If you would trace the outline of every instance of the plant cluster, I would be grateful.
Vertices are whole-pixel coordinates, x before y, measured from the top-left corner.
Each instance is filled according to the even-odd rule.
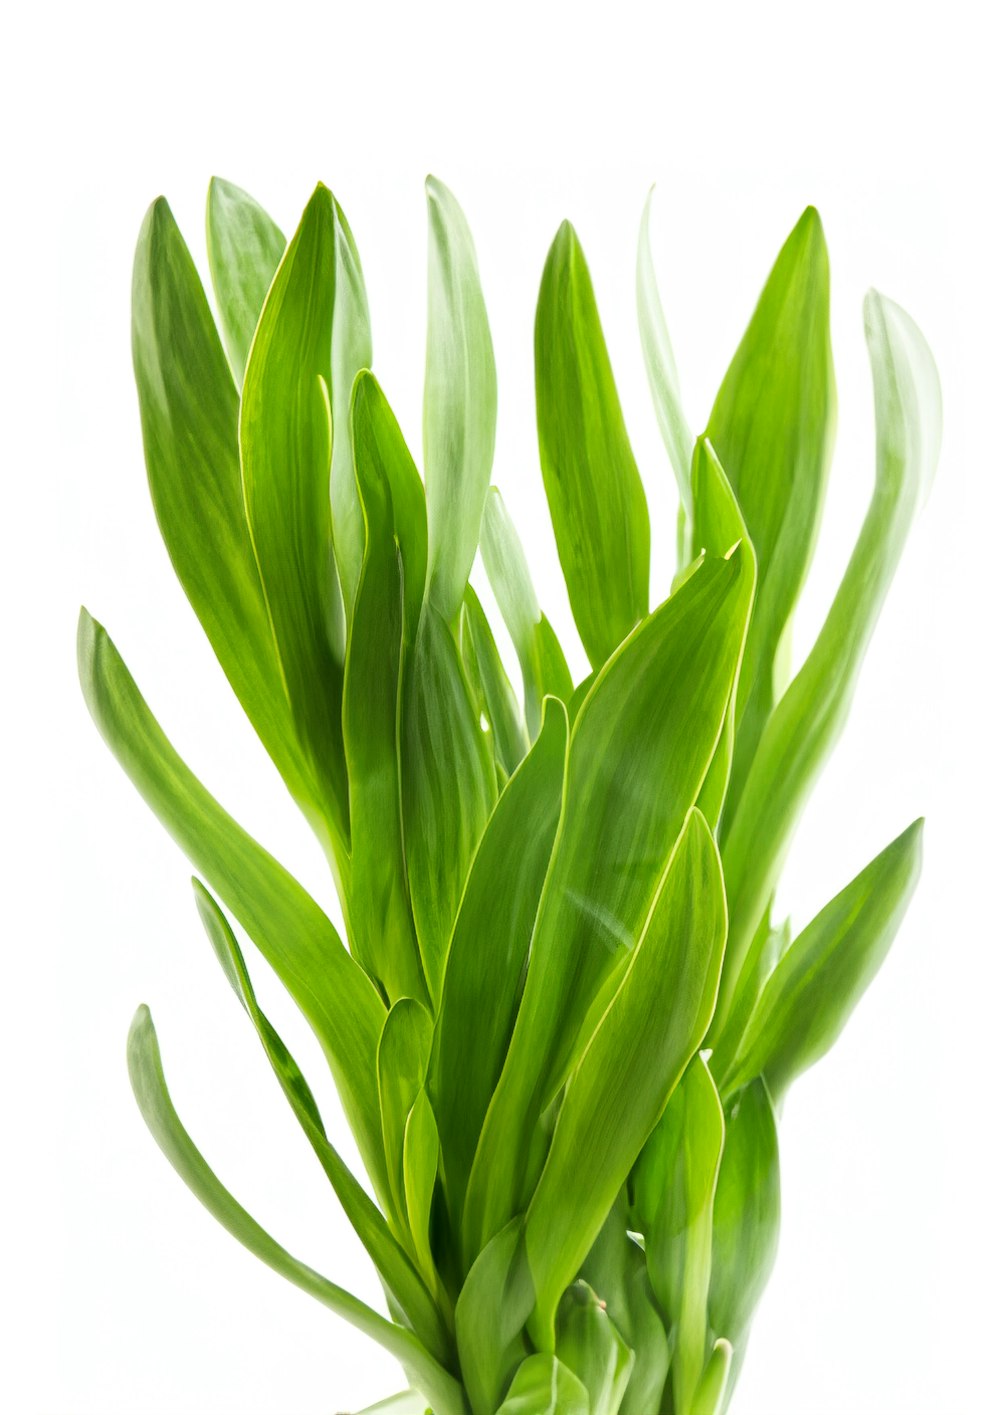
[[[561,568],[590,673],[575,682],[492,476],[497,403],[494,357],[472,238],[453,195],[430,179],[427,352],[421,477],[376,377],[362,265],[344,211],[321,184],[290,242],[247,193],[215,179],[208,200],[208,248],[216,315],[165,200],[155,201],[142,226],[133,274],[133,350],[150,493],[174,569],[250,722],[326,850],[344,922],[347,946],[321,905],[226,813],[173,750],[103,627],[82,613],[78,663],[90,712],[123,767],[193,863],[200,920],[314,1153],[381,1278],[389,1315],[384,1317],[285,1251],[216,1179],[171,1106],[149,1010],[138,1009],[127,1056],[139,1108],[159,1145],[198,1198],[250,1251],[385,1347],[402,1364],[411,1390],[377,1408],[453,1415],[719,1415],[727,1407],[778,1240],[779,1188],[776,1112],[791,1082],[829,1049],[888,950],[919,874],[920,821],[896,838],[797,935],[773,912],[781,865],[809,792],[844,720],[866,647],[938,453],[939,394],[932,356],[906,313],[870,292],[863,313],[874,384],[876,461],[872,500],[824,625],[793,677],[788,632],[819,528],[835,421],[827,252],[817,212],[807,209],[782,248],[699,438],[689,432],[650,256],[648,203],[641,228],[637,274],[639,327],[657,416],[680,489],[676,578],[665,602],[649,604],[651,526],[580,241],[564,223],[547,254],[538,303],[534,346],[540,462]],[[308,1083],[257,1002],[234,922],[286,986],[321,1043],[368,1176],[364,1185],[332,1146]],[[520,667],[514,687],[470,574],[478,550]]]

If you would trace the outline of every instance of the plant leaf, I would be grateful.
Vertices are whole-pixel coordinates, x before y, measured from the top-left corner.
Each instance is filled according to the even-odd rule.
[[[335,290],[333,313],[331,370],[332,374],[331,398],[333,437],[330,488],[333,538],[343,600],[349,620],[365,547],[365,534],[352,453],[352,396],[356,374],[372,365],[372,340],[366,289],[358,249],[346,217],[338,202],[333,198],[333,226]]]
[[[617,1415],[628,1384],[635,1358],[608,1314],[606,1306],[585,1281],[577,1281],[568,1289],[561,1302],[557,1321],[556,1358],[579,1379],[588,1394],[590,1415]]]
[[[84,695],[95,724],[130,779],[195,866],[243,926],[310,1022],[330,1063],[346,1113],[370,1175],[380,1194],[386,1191],[375,1072],[376,1047],[386,1011],[371,982],[343,946],[333,924],[301,886],[229,816],[186,767],[161,730],[106,632],[83,610],[78,635],[79,672]]]
[[[810,562],[818,528],[834,434],[836,404],[829,327],[829,263],[821,222],[815,209],[808,207],[782,248],[718,394],[706,430],[740,504],[758,560],[758,587],[738,696],[736,741],[727,813],[736,808],[763,729],[775,701],[774,664],[778,647]]]
[[[653,188],[645,203],[640,228],[637,260],[636,285],[639,329],[646,370],[658,423],[677,481],[680,497],[678,520],[678,570],[682,570],[690,562],[692,550],[690,522],[693,515],[691,468],[694,440],[682,406],[679,377],[657,285],[650,241],[650,218]]]
[[[492,753],[475,711],[457,645],[449,627],[428,600],[421,615],[414,648],[404,664],[401,736],[403,832],[412,909],[427,983],[435,1007],[439,1003],[448,946],[469,868],[497,796],[497,780]]]
[[[711,1268],[712,1210],[724,1137],[723,1110],[711,1075],[701,1056],[695,1056],[644,1148],[634,1175],[635,1202],[645,1239],[645,1248],[651,1284],[661,1307],[670,1320],[673,1357],[670,1374],[675,1415],[692,1415],[707,1355],[707,1306]]]
[[[432,1057],[430,1087],[441,1135],[446,1194],[453,1219],[458,1223],[475,1150],[489,1102],[501,1070],[514,1023],[532,931],[560,811],[568,730],[565,709],[552,701],[537,740],[499,798],[471,868],[451,941]]]
[[[758,1078],[742,1091],[727,1111],[725,1143],[715,1195],[712,1241],[712,1275],[709,1298],[709,1319],[712,1332],[730,1342],[740,1360],[754,1310],[769,1277],[776,1256],[780,1215],[780,1183],[775,1115],[765,1083]]]
[[[352,838],[350,905],[351,933],[358,958],[383,987],[391,1003],[404,996],[429,1001],[409,900],[400,810],[399,703],[403,654],[415,635],[426,571],[426,528],[422,486],[390,408],[373,376],[363,372],[356,381],[351,415],[359,502],[364,514],[365,551],[349,628],[344,682],[343,737],[349,779]]]
[[[159,526],[175,571],[237,697],[293,795],[317,824],[317,792],[294,732],[244,508],[238,448],[238,396],[200,280],[166,201],[160,198],[148,210],[137,243],[132,286],[132,350],[149,484]]]
[[[383,1137],[390,1191],[402,1235],[408,1234],[404,1176],[404,1133],[408,1117],[426,1078],[432,1037],[432,1020],[425,1007],[413,999],[403,998],[394,1004],[385,1019],[378,1047],[377,1060],[378,1085]]]
[[[523,1361],[512,1382],[506,1398],[496,1415],[592,1415],[586,1389],[582,1383],[561,1361],[549,1354],[536,1353]]]
[[[530,737],[533,741],[541,727],[543,699],[547,695],[555,696],[568,705],[573,692],[572,678],[557,637],[539,607],[521,543],[498,490],[494,486],[488,494],[483,517],[481,548],[484,565],[499,608],[517,653],[523,677],[526,720]]]
[[[208,260],[221,328],[235,382],[241,386],[251,343],[268,290],[286,247],[285,237],[264,209],[244,189],[214,176],[209,185],[206,214]]]
[[[333,551],[329,488],[331,464],[331,351],[335,279],[333,197],[321,184],[308,204],[271,286],[247,363],[240,412],[240,450],[246,511],[285,685],[298,735],[322,789],[332,825],[340,841],[349,841],[347,782],[341,726],[343,623]]]
[[[875,489],[852,556],[814,646],[768,722],[736,813],[722,847],[730,907],[730,936],[713,1042],[722,1029],[751,942],[773,891],[788,844],[813,784],[844,723],[865,654],[909,530],[936,464],[940,439],[940,387],[932,356],[916,326],[899,307],[872,291],[865,303],[866,330],[874,384],[877,445]]]
[[[560,559],[577,628],[592,665],[599,668],[648,610],[650,535],[646,499],[626,431],[585,257],[573,227],[564,221],[550,249],[542,279],[535,325],[536,398],[541,466]]]
[[[739,547],[728,560],[707,560],[618,650],[595,681],[572,728],[562,817],[535,927],[524,995],[502,1075],[490,1106],[474,1166],[465,1223],[467,1251],[474,1251],[526,1203],[535,1176],[528,1171],[528,1153],[536,1123],[564,1082],[587,1009],[608,974],[638,938],[678,836],[700,790],[718,740],[745,631],[752,582],[749,562]]]
[[[921,866],[922,820],[918,820],[896,839],[820,912],[788,949],[764,986],[733,1069],[723,1082],[727,1090],[735,1090],[761,1074],[777,1104],[792,1081],[827,1052],[839,1036],[852,1011],[884,961],[916,886]]]
[[[528,749],[529,743],[521,709],[507,676],[485,612],[473,588],[470,584],[466,589],[461,618],[461,640],[463,657],[470,682],[475,685],[480,710],[490,723],[497,760],[508,778],[513,774]]]
[[[330,1143],[309,1086],[278,1034],[259,1008],[242,954],[226,917],[212,896],[196,878],[193,882],[199,915],[225,974],[255,1028],[270,1063],[286,1097],[354,1229],[376,1267],[384,1284],[432,1356],[445,1363],[449,1357],[448,1336],[433,1300],[403,1249],[392,1235],[381,1213]]]
[[[526,1215],[525,1242],[537,1299],[529,1330],[539,1349],[553,1350],[555,1308],[598,1235],[618,1193],[709,1025],[714,1004],[726,933],[725,893],[717,849],[705,820],[695,809],[678,841],[641,936],[625,960],[622,974],[568,1083],[543,1173]]]
[[[403,1167],[405,1210],[409,1229],[418,1263],[429,1284],[439,1291],[430,1241],[431,1209],[438,1169],[439,1141],[434,1113],[425,1089],[421,1088],[407,1118],[403,1138]]]
[[[411,1379],[444,1415],[463,1415],[464,1403],[458,1382],[431,1357],[412,1332],[385,1319],[361,1301],[292,1256],[257,1224],[214,1175],[181,1123],[167,1092],[156,1035],[148,1008],[140,1007],[130,1029],[128,1045],[129,1074],[139,1108],[154,1139],[179,1175],[210,1213],[255,1256],[375,1341],[401,1362]]]
[[[426,188],[429,224],[427,349],[423,425],[429,537],[428,597],[446,622],[452,622],[460,609],[479,539],[484,500],[488,491],[494,451],[497,401],[494,355],[473,242],[465,217],[451,191],[435,177],[427,177]]]
[[[692,1415],[724,1415],[726,1388],[732,1366],[733,1350],[729,1342],[720,1338],[715,1344],[706,1366],[692,1406]]]
[[[523,1245],[523,1224],[520,1219],[512,1221],[487,1244],[473,1265],[458,1298],[455,1310],[456,1336],[463,1380],[475,1415],[494,1415],[512,1375],[529,1350],[523,1328],[535,1300]]]

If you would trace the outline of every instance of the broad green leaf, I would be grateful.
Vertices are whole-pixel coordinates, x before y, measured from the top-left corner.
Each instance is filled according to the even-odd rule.
[[[459,1222],[465,1190],[482,1124],[503,1063],[513,1026],[533,927],[559,816],[565,767],[567,724],[563,706],[551,701],[539,737],[501,795],[487,827],[471,869],[451,940],[432,1059],[430,1087],[441,1135],[446,1193],[454,1221]]]
[[[352,444],[352,392],[356,375],[372,363],[372,342],[367,296],[358,250],[344,211],[333,199],[333,222],[335,293],[333,313],[331,410],[333,425],[332,463],[330,481],[333,538],[342,594],[348,622],[360,571],[365,545],[363,518],[356,484]]]
[[[581,1381],[588,1395],[590,1415],[617,1415],[627,1386],[634,1362],[634,1355],[609,1316],[606,1306],[585,1281],[577,1281],[564,1294],[558,1313],[555,1356]]]
[[[407,887],[400,806],[399,701],[403,654],[415,635],[426,569],[426,532],[422,485],[389,406],[373,376],[363,372],[356,381],[352,417],[358,500],[364,515],[365,552],[349,627],[344,683],[343,736],[349,777],[352,848],[349,911],[354,951],[367,970],[378,979],[391,1003],[404,996],[428,1000]]]
[[[525,1360],[517,1371],[506,1398],[496,1415],[593,1415],[585,1386],[561,1361],[549,1354],[536,1353]]]
[[[691,1408],[692,1415],[723,1415],[726,1397],[726,1389],[732,1365],[733,1351],[731,1344],[721,1337],[715,1344],[706,1366]]]
[[[777,931],[771,924],[771,903],[768,904],[749,949],[725,1027],[717,1038],[711,1053],[711,1068],[715,1079],[723,1078],[732,1065],[767,978],[791,940],[791,924],[788,918]]]
[[[371,982],[343,946],[333,924],[301,886],[229,816],[186,767],[161,730],[107,634],[84,610],[81,614],[78,641],[80,679],[89,710],[103,737],[135,786],[213,890],[231,910],[300,1007],[322,1044],[367,1168],[380,1194],[386,1192],[375,1068],[376,1049],[386,1010]]]
[[[368,1306],[291,1255],[258,1225],[214,1175],[181,1123],[166,1088],[156,1034],[147,1007],[138,1008],[128,1039],[128,1064],[132,1085],[142,1116],[161,1150],[185,1183],[219,1223],[260,1260],[380,1344],[402,1364],[412,1382],[420,1388],[441,1415],[465,1415],[461,1388],[451,1375],[429,1355],[414,1333],[381,1317]]]
[[[918,820],[894,841],[819,913],[789,948],[766,983],[752,1017],[733,1070],[723,1079],[726,1090],[736,1090],[760,1074],[777,1104],[792,1081],[827,1052],[839,1036],[852,1011],[884,961],[916,886],[921,865],[922,820]]]
[[[738,696],[736,742],[727,815],[737,804],[762,731],[782,685],[774,685],[774,658],[806,573],[816,539],[834,433],[836,403],[829,329],[829,264],[822,227],[816,210],[808,208],[783,246],[713,406],[706,430],[739,502],[757,556],[758,584]]]
[[[724,1136],[723,1112],[712,1077],[703,1059],[696,1055],[677,1088],[660,1121],[645,1146],[634,1174],[635,1202],[643,1232],[649,1277],[661,1307],[671,1321],[672,1360],[670,1375],[675,1415],[692,1415],[707,1353],[707,1306],[711,1266],[712,1210]]]
[[[940,439],[940,387],[932,356],[919,330],[901,308],[872,291],[865,302],[866,332],[873,375],[876,430],[876,480],[871,502],[849,563],[814,647],[769,720],[723,847],[731,922],[718,1019],[712,1031],[720,1032],[753,936],[771,896],[792,834],[816,778],[845,721],[867,647],[915,515],[936,465]]]
[[[404,665],[401,731],[403,833],[411,902],[425,976],[433,1003],[439,1003],[448,946],[469,868],[497,796],[497,784],[493,755],[474,706],[456,640],[447,624],[428,600],[421,615],[415,644]]]
[[[660,431],[677,480],[680,497],[678,520],[678,570],[682,570],[699,549],[692,546],[691,525],[693,510],[691,467],[694,440],[682,406],[679,377],[657,285],[650,241],[650,216],[653,191],[651,188],[644,207],[639,234],[636,281],[639,328],[646,370]]]
[[[530,737],[534,740],[541,726],[543,700],[546,695],[556,696],[568,705],[573,692],[572,678],[557,637],[539,607],[521,543],[498,490],[492,487],[487,497],[482,526],[481,552],[490,583],[519,660],[524,686],[525,713]]]
[[[523,1224],[520,1219],[512,1221],[487,1244],[472,1266],[455,1306],[455,1327],[463,1381],[475,1415],[495,1415],[512,1375],[530,1350],[523,1329],[533,1304],[534,1296],[523,1243]]]
[[[245,514],[238,448],[238,394],[196,269],[166,201],[161,198],[148,209],[137,244],[132,285],[132,350],[149,484],[160,529],[175,571],[237,697],[293,795],[318,825],[315,786],[295,735]]]
[[[404,1177],[404,1134],[408,1117],[426,1078],[432,1037],[432,1020],[425,1007],[414,999],[404,998],[394,1004],[386,1017],[378,1045],[377,1060],[378,1087],[384,1146],[390,1191],[402,1234],[408,1233]]]
[[[526,1203],[535,1176],[527,1171],[528,1151],[537,1121],[565,1080],[585,1014],[604,979],[639,937],[676,840],[700,790],[720,734],[745,631],[752,581],[752,566],[740,546],[727,560],[707,560],[620,648],[599,674],[572,728],[562,817],[536,923],[525,989],[505,1067],[487,1115],[470,1186],[465,1225],[468,1250],[474,1251]]]
[[[286,246],[284,235],[263,208],[244,189],[214,176],[209,185],[206,214],[207,248],[210,272],[222,331],[235,381],[241,386],[251,343],[267,293]]]
[[[343,622],[333,551],[329,488],[331,464],[331,350],[335,280],[333,197],[321,184],[311,199],[272,284],[257,329],[246,370],[240,410],[240,452],[247,517],[294,722],[323,793],[332,824],[341,840],[349,839],[347,785],[341,724]]]
[[[610,1318],[636,1357],[620,1410],[620,1415],[646,1415],[660,1410],[670,1359],[667,1338],[649,1283],[644,1252],[630,1235],[624,1191],[616,1201],[600,1234],[582,1266],[581,1275],[593,1288],[600,1300],[606,1302]]]
[[[640,938],[627,956],[613,994],[605,1000],[603,1013],[568,1083],[545,1166],[527,1212],[524,1236],[537,1300],[530,1327],[536,1346],[552,1351],[555,1309],[598,1235],[619,1192],[708,1026],[714,1005],[726,934],[725,893],[717,848],[704,818],[694,809],[680,837]]]
[[[494,451],[497,401],[494,355],[473,242],[465,217],[452,193],[436,178],[428,177],[426,185],[429,224],[427,345],[423,424],[429,537],[428,597],[445,621],[451,623],[459,611],[479,539],[484,502],[489,486]]]
[[[600,667],[648,610],[650,533],[646,499],[624,423],[586,261],[574,228],[564,221],[550,249],[543,274],[535,325],[536,398],[541,466],[560,559],[576,624],[592,666]]]
[[[690,475],[691,503],[689,526],[694,552],[724,557],[737,542],[742,541],[752,565],[754,588],[756,584],[756,559],[740,509],[724,471],[707,437],[701,436],[695,444]],[[736,710],[739,680],[738,676],[731,696],[722,735],[697,803],[714,830],[719,824],[729,784],[735,746]]]
[[[753,1313],[769,1277],[776,1256],[780,1215],[780,1183],[775,1115],[765,1083],[758,1078],[742,1091],[727,1112],[725,1144],[717,1183],[713,1217],[712,1250],[712,1274],[709,1298],[709,1320],[712,1331],[730,1342],[739,1355],[744,1346]]]
[[[407,1118],[403,1138],[403,1174],[406,1217],[418,1263],[429,1284],[438,1289],[430,1241],[431,1210],[438,1170],[439,1140],[434,1113],[425,1089],[421,1088]]]
[[[490,626],[478,597],[470,584],[466,590],[461,619],[461,640],[464,660],[470,682],[475,686],[480,710],[490,723],[497,760],[508,778],[513,774],[526,752],[529,744],[521,710],[502,663]]]
[[[231,927],[217,902],[198,880],[194,880],[195,897],[201,919],[221,966],[261,1040],[266,1055],[286,1097],[354,1229],[376,1267],[385,1286],[431,1354],[442,1362],[449,1357],[448,1335],[433,1300],[403,1249],[392,1235],[382,1215],[330,1142],[308,1083],[266,1016],[260,1010],[244,960]]]

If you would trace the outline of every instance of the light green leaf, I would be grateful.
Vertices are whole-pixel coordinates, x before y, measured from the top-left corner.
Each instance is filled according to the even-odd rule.
[[[291,1255],[258,1225],[214,1175],[181,1123],[166,1088],[156,1035],[148,1008],[140,1007],[131,1027],[128,1043],[129,1072],[137,1103],[153,1138],[184,1182],[218,1222],[259,1259],[377,1342],[395,1357],[441,1415],[465,1415],[461,1388],[450,1374],[431,1357],[412,1332],[389,1321]]]
[[[884,961],[914,892],[920,871],[923,821],[919,819],[894,841],[819,913],[789,948],[764,986],[732,1071],[723,1079],[726,1090],[735,1090],[761,1074],[777,1103],[793,1080],[827,1052],[839,1036],[852,1011]]]
[[[541,466],[560,559],[577,628],[592,665],[599,668],[648,610],[650,534],[646,499],[624,423],[586,261],[573,227],[564,221],[550,249],[542,279],[535,325],[536,398]]]
[[[712,1242],[712,1275],[709,1299],[709,1321],[713,1333],[730,1341],[740,1360],[754,1311],[768,1279],[776,1256],[780,1215],[780,1182],[775,1116],[765,1083],[758,1078],[742,1091],[727,1111],[725,1144],[715,1196]]]
[[[502,1067],[513,1026],[532,931],[560,811],[568,729],[563,706],[550,701],[541,734],[499,798],[469,874],[450,946],[441,1005],[436,1027],[430,1085],[441,1136],[446,1194],[456,1225],[460,1218],[467,1181],[485,1114]]]
[[[520,1219],[512,1221],[487,1244],[472,1266],[455,1306],[455,1327],[463,1381],[475,1415],[494,1415],[512,1376],[529,1349],[523,1328],[535,1301],[523,1243],[523,1224]]]
[[[406,1216],[415,1254],[428,1283],[440,1294],[430,1242],[430,1228],[431,1210],[438,1170],[439,1140],[434,1113],[425,1089],[421,1088],[407,1118],[403,1138],[403,1173]]]
[[[580,1380],[588,1395],[590,1415],[617,1415],[633,1368],[634,1356],[608,1314],[606,1306],[585,1281],[577,1281],[567,1291],[559,1306],[555,1354],[558,1360]]]
[[[300,1007],[321,1042],[367,1168],[380,1194],[386,1190],[375,1074],[376,1047],[386,1011],[373,985],[343,946],[331,922],[303,888],[231,818],[185,766],[161,730],[107,634],[84,610],[81,614],[78,642],[79,669],[84,695],[95,724],[135,786],[195,866],[243,926]]]
[[[596,679],[572,728],[562,817],[535,928],[525,990],[505,1067],[488,1113],[473,1172],[464,1224],[468,1250],[474,1251],[525,1204],[535,1177],[528,1169],[528,1151],[537,1122],[566,1078],[584,1017],[603,981],[640,935],[677,838],[701,787],[719,737],[744,636],[752,582],[750,563],[740,547],[728,560],[709,560],[625,642]]]
[[[358,499],[364,515],[365,552],[350,623],[344,676],[343,737],[349,777],[352,848],[349,910],[351,935],[357,957],[384,989],[391,1003],[404,996],[429,1001],[409,900],[400,812],[399,701],[403,654],[415,635],[426,570],[426,528],[422,486],[390,408],[373,376],[364,372],[356,379],[352,416]]]
[[[455,637],[430,601],[424,604],[414,647],[404,665],[401,733],[403,834],[412,908],[426,981],[434,1004],[439,1003],[448,946],[469,868],[497,796],[497,784],[493,755],[476,713]]]
[[[726,1390],[733,1359],[733,1349],[729,1342],[720,1338],[715,1344],[706,1366],[691,1409],[693,1415],[723,1415],[726,1398]]]
[[[490,723],[496,756],[507,777],[513,774],[528,749],[528,737],[519,704],[507,676],[488,621],[477,595],[470,584],[466,590],[461,619],[461,638],[463,657],[470,682],[476,686],[480,710]]]
[[[530,738],[534,740],[541,726],[543,700],[546,695],[556,696],[568,705],[573,691],[572,678],[557,637],[539,607],[521,543],[498,490],[494,487],[489,491],[483,516],[481,551],[490,584],[519,659],[524,687],[525,711]]]
[[[538,1353],[527,1358],[520,1367],[497,1415],[592,1415],[585,1386],[566,1366],[552,1355]]]
[[[286,246],[284,235],[263,208],[244,189],[214,176],[209,185],[206,215],[208,261],[222,330],[235,382],[241,386],[251,343],[267,293]]]
[[[529,1330],[537,1346],[552,1351],[556,1306],[600,1231],[618,1193],[708,1027],[714,1005],[726,934],[725,893],[718,853],[705,819],[694,809],[665,872],[643,933],[626,958],[621,976],[593,1010],[600,1018],[568,1083],[545,1166],[527,1213],[524,1236],[537,1300]]]
[[[691,522],[693,511],[691,464],[694,442],[682,405],[679,377],[657,285],[650,241],[650,215],[653,192],[651,188],[645,204],[640,227],[636,279],[639,328],[645,365],[658,423],[677,481],[680,497],[678,521],[678,570],[683,570],[692,557]]]
[[[372,366],[372,340],[366,289],[356,242],[341,206],[333,199],[333,225],[335,284],[332,336],[332,376],[331,403],[333,438],[330,490],[333,538],[343,600],[349,621],[364,550],[364,524],[356,485],[352,445],[352,391],[357,373]]]
[[[432,1299],[408,1257],[392,1235],[381,1213],[330,1143],[314,1099],[305,1078],[266,1016],[260,1011],[244,960],[230,925],[216,901],[198,880],[192,881],[200,917],[225,974],[253,1024],[284,1093],[354,1229],[379,1272],[382,1281],[430,1353],[443,1363],[449,1359],[449,1337]]]
[[[377,1062],[378,1087],[384,1146],[390,1191],[402,1237],[408,1233],[404,1175],[404,1133],[408,1117],[426,1078],[432,1038],[432,1020],[425,1007],[413,999],[403,998],[394,1004],[387,1015],[378,1045]]]
[[[696,1393],[707,1357],[707,1306],[711,1268],[712,1210],[724,1136],[723,1110],[710,1073],[701,1056],[695,1056],[643,1150],[634,1177],[635,1203],[645,1242],[648,1272],[660,1306],[671,1321],[672,1362],[670,1374],[675,1415],[693,1415]]]
[[[479,539],[484,500],[488,491],[494,451],[497,399],[494,356],[473,242],[465,217],[451,192],[436,178],[428,177],[426,184],[429,225],[427,354],[424,399],[424,456],[430,542],[428,596],[445,622],[452,622],[460,607]]]
[[[294,722],[323,793],[333,828],[342,842],[349,839],[347,784],[341,728],[343,625],[333,551],[329,487],[331,463],[331,350],[334,298],[334,234],[332,194],[321,184],[310,201],[271,286],[247,363],[240,413],[240,451],[247,516]]]
[[[783,246],[713,406],[706,430],[739,502],[757,556],[758,586],[737,702],[737,732],[727,815],[737,806],[762,731],[783,684],[774,685],[774,658],[806,573],[816,539],[834,434],[836,403],[829,329],[829,262],[820,219],[814,208],[808,208]]]
[[[910,527],[936,465],[940,439],[940,387],[932,356],[919,330],[899,307],[872,291],[865,301],[865,321],[874,385],[877,445],[875,489],[853,553],[816,643],[768,723],[723,847],[731,923],[718,1017],[712,1032],[719,1035],[750,945],[773,890],[794,829],[817,775],[843,727],[865,654]]]
[[[426,1400],[419,1392],[405,1391],[365,1408],[359,1415],[432,1415],[427,1406]]]
[[[293,794],[317,825],[316,789],[294,732],[244,508],[238,446],[238,396],[198,274],[166,201],[161,198],[149,208],[137,243],[132,286],[132,351],[150,489],[159,525],[176,574],[242,706]]]

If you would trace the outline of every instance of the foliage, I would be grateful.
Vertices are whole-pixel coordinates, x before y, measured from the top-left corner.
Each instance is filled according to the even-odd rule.
[[[149,1009],[139,1008],[129,1037],[128,1064],[138,1104],[159,1146],[202,1203],[252,1252],[387,1348],[402,1364],[411,1390],[377,1409],[454,1415],[722,1415],[744,1355],[754,1309],[775,1258],[780,1207],[776,1109],[791,1082],[830,1047],[885,956],[918,878],[921,822],[907,828],[797,935],[771,917],[783,857],[810,791],[842,725],[876,619],[938,454],[939,392],[931,354],[906,313],[873,291],[863,309],[875,394],[876,464],[871,504],[825,623],[798,673],[788,681],[787,634],[818,532],[835,423],[827,251],[818,214],[807,209],[781,250],[700,438],[691,436],[653,271],[647,204],[636,267],[640,331],[654,403],[679,486],[678,563],[672,594],[649,607],[650,521],[581,244],[567,222],[545,261],[534,336],[540,464],[571,609],[592,671],[578,684],[537,598],[515,528],[491,479],[498,404],[493,350],[471,233],[453,194],[429,179],[429,304],[422,478],[373,373],[367,298],[357,245],[340,205],[319,185],[290,241],[246,192],[215,179],[207,206],[214,315],[166,201],[155,201],[140,232],[133,286],[133,352],[151,497],[175,571],[246,714],[326,851],[347,933],[233,820],[176,755],[103,627],[81,614],[79,667],[89,710],[118,760],[194,864],[197,908],[213,948],[338,1199],[379,1273],[390,1313],[383,1317],[282,1249],[222,1187],[172,1109]],[[322,1044],[368,1175],[361,1183],[333,1148],[307,1081],[258,1004],[234,924],[280,977]],[[478,548],[524,680],[515,690],[470,574]]]

